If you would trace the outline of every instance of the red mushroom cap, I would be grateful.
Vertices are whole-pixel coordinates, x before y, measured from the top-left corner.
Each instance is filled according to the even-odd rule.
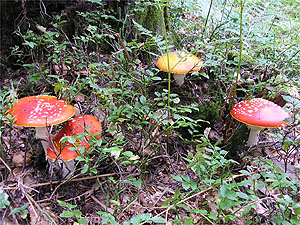
[[[237,120],[248,125],[259,127],[282,127],[290,124],[284,121],[284,120],[291,117],[284,109],[272,102],[261,98],[255,98],[250,100],[245,100],[235,105],[231,110],[230,114]]]
[[[74,159],[78,157],[78,152],[68,149],[73,146],[71,143],[63,143],[60,156],[59,154],[61,142],[60,144],[61,138],[65,136],[74,136],[80,133],[86,133],[84,126],[88,132],[93,134],[98,133],[95,137],[99,140],[101,138],[101,134],[102,128],[100,123],[95,116],[87,115],[79,115],[66,123],[62,129],[57,133],[53,139],[53,143],[55,147],[55,150],[51,146],[47,150],[47,157],[52,159],[56,159],[58,155],[62,160],[66,161]],[[90,147],[87,141],[92,137],[88,136],[80,143],[79,141],[75,144],[78,146],[85,147],[87,152]]]
[[[67,102],[63,100],[59,100],[53,96],[40,95],[42,96],[31,96],[22,98],[17,101],[12,108],[8,110],[8,114],[11,112],[15,121],[14,124],[18,126],[33,127],[43,127],[49,125],[53,125],[61,123],[67,120],[73,116],[75,112],[75,110],[73,106],[67,104]]]

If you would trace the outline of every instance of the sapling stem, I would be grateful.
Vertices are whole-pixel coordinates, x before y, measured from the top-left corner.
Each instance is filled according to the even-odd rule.
[[[168,44],[167,37],[166,26],[164,18],[164,14],[163,10],[160,5],[160,4],[156,2],[156,4],[158,7],[161,13],[162,20],[163,26],[163,32],[165,43],[166,50],[168,74],[168,97],[167,101],[168,109],[168,127],[169,125],[170,118],[171,116],[170,105],[170,101],[171,83],[171,75],[170,66]],[[167,152],[169,148],[169,142],[170,132],[168,129],[167,134]]]
[[[237,85],[239,77],[240,70],[242,58],[243,43],[242,42],[242,28],[243,8],[243,0],[241,0],[240,3],[240,24],[239,41],[239,51],[238,66],[235,80],[234,89],[232,97],[231,106],[235,105],[234,104],[234,100],[236,96],[237,90]]]

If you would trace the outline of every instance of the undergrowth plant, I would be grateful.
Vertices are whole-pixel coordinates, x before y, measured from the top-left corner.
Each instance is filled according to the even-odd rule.
[[[4,160],[4,162],[7,162],[8,149],[4,148],[2,137],[3,137],[5,129],[5,122],[10,122],[14,119],[10,117],[12,116],[7,117],[6,115],[11,103],[14,99],[15,95],[15,93],[14,89],[9,89],[5,87],[4,87],[0,89],[0,103],[1,101],[0,110],[0,138],[1,136],[0,143],[0,152],[2,160]]]
[[[62,212],[59,216],[63,218],[70,218],[74,217],[76,221],[72,224],[76,224],[87,225],[88,224],[86,219],[82,218],[81,219],[82,213],[80,210],[76,209],[77,205],[73,205],[64,201],[60,200],[58,200],[59,205],[63,207],[68,208]]]

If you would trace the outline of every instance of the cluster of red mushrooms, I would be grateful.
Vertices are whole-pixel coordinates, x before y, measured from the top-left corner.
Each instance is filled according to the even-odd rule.
[[[94,116],[88,115],[80,115],[70,120],[69,119],[75,114],[75,110],[73,106],[68,104],[66,101],[60,100],[53,96],[39,95],[41,96],[31,96],[23,98],[16,102],[12,108],[7,112],[13,116],[14,124],[18,126],[32,127],[36,127],[36,138],[41,140],[45,153],[49,160],[63,161],[67,168],[63,171],[63,175],[68,174],[68,171],[73,171],[74,167],[74,159],[80,155],[80,151],[73,150],[74,144],[68,143],[61,143],[61,139],[66,136],[75,136],[81,133],[87,132],[94,135],[99,140],[101,136],[102,127],[98,120]],[[235,105],[231,110],[230,114],[237,120],[246,124],[250,129],[250,133],[248,141],[248,146],[252,146],[257,144],[258,136],[261,129],[268,127],[282,127],[288,125],[290,116],[284,109],[272,102],[261,98],[250,99],[243,101]],[[182,51],[177,51],[163,56],[157,60],[157,65],[162,71],[173,73],[176,84],[180,87],[184,82],[184,78],[187,73],[198,71],[201,67],[203,62],[197,57],[191,53],[187,54]],[[64,122],[69,120],[59,132],[52,139],[48,130],[48,125],[56,125]],[[75,143],[75,146],[84,148],[87,154],[90,147],[88,141],[92,137],[87,135],[83,141]]]
[[[35,127],[36,131],[36,138],[41,140],[46,156],[51,164],[54,161],[64,161],[63,166],[63,176],[65,176],[74,170],[74,160],[81,154],[78,148],[84,147],[87,154],[90,147],[88,140],[93,136],[99,140],[101,136],[102,126],[95,116],[87,115],[79,115],[70,120],[69,119],[76,113],[74,107],[63,100],[59,100],[53,96],[41,95],[39,96],[31,96],[22,98],[17,101],[12,108],[8,110],[8,114],[11,114],[13,118],[13,124],[17,126],[31,127]],[[80,133],[86,133],[85,138],[81,141],[78,140],[74,143],[61,143],[60,140],[66,136],[76,136]],[[47,126],[56,125],[64,122],[69,120],[58,133],[52,139]],[[78,150],[71,150],[75,146]]]

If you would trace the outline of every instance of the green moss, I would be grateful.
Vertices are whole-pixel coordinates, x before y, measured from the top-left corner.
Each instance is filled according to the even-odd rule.
[[[207,121],[209,121],[212,125],[219,117],[219,110],[220,106],[214,102],[208,101],[209,102],[205,102],[201,105],[199,105],[199,112],[197,112],[197,118],[195,119],[201,119]]]
[[[148,30],[153,32],[153,34],[163,35],[163,22],[161,17],[161,13],[159,9],[153,5],[145,5],[143,9],[138,10],[135,12],[134,19],[137,23],[141,25]],[[141,35],[137,32],[138,37]]]
[[[274,86],[278,92],[283,91],[287,93],[293,97],[299,98],[299,94],[300,88],[295,85],[294,85],[292,81],[287,78],[286,76],[282,75],[278,75],[275,80],[274,82]]]
[[[251,65],[255,66],[259,65],[258,61],[255,60],[254,57],[251,56],[247,54],[242,53],[242,62],[246,63],[250,66]],[[229,60],[233,60],[237,62],[238,61],[239,53],[239,52],[235,50],[230,50],[228,54],[228,58]]]

